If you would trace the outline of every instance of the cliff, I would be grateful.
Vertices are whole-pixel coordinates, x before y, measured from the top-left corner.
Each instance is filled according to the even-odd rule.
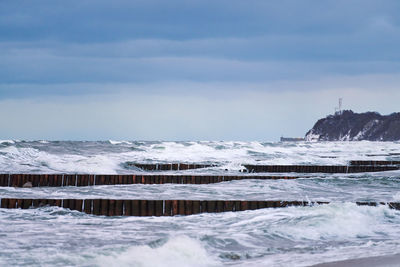
[[[375,112],[355,113],[350,110],[345,110],[343,112],[328,116],[325,118],[318,120],[314,127],[306,133],[305,139],[308,141],[359,141],[363,140],[376,141],[400,141],[400,113],[395,113],[385,116]]]

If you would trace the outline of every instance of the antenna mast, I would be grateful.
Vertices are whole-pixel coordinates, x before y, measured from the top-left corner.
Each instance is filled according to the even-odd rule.
[[[343,111],[342,110],[342,106],[343,98],[339,98],[339,106],[337,107],[335,107],[335,115],[342,115]]]

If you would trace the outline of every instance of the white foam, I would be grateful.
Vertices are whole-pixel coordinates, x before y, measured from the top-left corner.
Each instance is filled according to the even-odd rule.
[[[76,144],[76,150],[67,150],[64,154],[62,144],[57,143],[57,147],[53,147],[52,141],[45,145],[53,148],[49,150],[40,150],[29,146],[28,142],[24,142],[23,147],[12,145],[0,148],[0,170],[5,171],[29,171],[82,172],[105,173],[113,174],[121,171],[121,164],[128,161],[139,162],[179,162],[212,163],[221,166],[215,170],[224,170],[237,171],[242,169],[242,164],[268,164],[279,165],[302,164],[337,165],[347,164],[349,160],[385,160],[390,153],[398,153],[400,149],[400,143],[392,142],[323,142],[311,143],[307,142],[291,143],[232,142],[201,141],[197,142],[151,142],[131,143],[127,141],[116,141],[110,140],[109,143],[113,145],[124,144],[120,153],[115,146],[109,152],[106,143],[99,144],[100,148],[93,146],[80,146]],[[368,154],[380,155],[371,158]],[[54,151],[58,149],[56,154],[46,151]],[[66,148],[72,144],[66,143]]]
[[[132,145],[132,143],[127,141],[122,141],[108,140],[109,143],[113,145],[117,145],[122,144]]]
[[[16,143],[12,140],[0,140],[0,144],[14,144]]]
[[[393,201],[396,202],[400,202],[400,192],[396,193],[393,197]]]
[[[198,240],[192,239],[186,236],[178,236],[169,240],[162,246],[153,248],[149,246],[137,246],[131,247],[122,252],[113,252],[112,255],[105,256],[105,255],[100,256],[96,259],[96,263],[100,266],[108,267],[111,266],[118,266],[167,267],[165,266],[183,267],[190,266],[194,267],[217,266],[221,265],[210,256],[202,245]]]
[[[232,231],[232,237],[247,247],[253,247],[262,255],[264,254],[257,246],[262,235],[283,239],[281,244],[288,243],[289,248],[292,242],[298,245],[291,249],[277,250],[273,254],[261,256],[255,252],[255,257],[243,262],[239,266],[308,266],[319,263],[361,257],[386,255],[398,250],[399,244],[397,237],[400,235],[400,231],[397,226],[400,213],[385,206],[374,207],[366,206],[358,206],[352,203],[336,203],[311,207],[292,207],[284,209],[271,209],[243,212],[237,222],[229,226]],[[250,232],[251,236],[233,234],[240,229],[243,233]],[[265,243],[265,250],[276,245]],[[325,246],[326,249],[316,249],[320,246]],[[254,236],[258,237],[251,241]],[[278,245],[284,247],[286,245]]]
[[[385,206],[374,207],[364,206],[358,206],[354,203],[333,203],[335,204],[322,205],[311,208],[288,208],[286,216],[290,218],[306,217],[306,219],[289,221],[283,225],[277,225],[272,227],[272,231],[276,231],[280,235],[289,237],[292,240],[303,240],[307,239],[316,240],[343,240],[365,236],[375,236],[375,232],[385,232],[383,224],[387,213],[397,213]]]
[[[33,148],[18,148],[14,146],[11,146],[0,149],[4,154],[0,156],[1,171],[6,172],[59,172],[76,173],[111,174],[115,174],[119,168],[119,162],[117,159],[104,155],[99,155],[87,156],[72,154],[53,154]]]

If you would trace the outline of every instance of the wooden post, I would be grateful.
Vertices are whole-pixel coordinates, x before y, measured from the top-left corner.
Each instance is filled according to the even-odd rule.
[[[62,205],[64,209],[70,208],[69,207],[69,199],[63,199],[63,203]],[[39,204],[38,203],[34,203],[39,200],[34,199],[33,202],[34,207],[38,207]]]
[[[123,214],[123,200],[116,200],[115,203],[115,216],[122,216]]]
[[[76,203],[76,199],[70,199],[68,200],[69,204],[69,209],[72,210],[76,210],[76,205],[77,207]]]
[[[92,214],[92,199],[85,199],[84,202],[84,212],[88,214]]]
[[[192,215],[193,213],[193,201],[191,200],[186,200],[185,203],[185,215]]]
[[[132,203],[132,215],[135,216],[140,216],[141,214],[140,209],[140,205],[139,200],[133,200]]]
[[[49,206],[55,206],[55,200],[53,199],[47,199],[47,203],[45,203]]]
[[[180,214],[178,212],[178,200],[172,200],[172,216]]]
[[[165,200],[164,205],[164,210],[163,215],[166,216],[171,216],[172,214],[172,201],[170,200]]]
[[[106,199],[101,199],[100,212],[101,215],[108,215],[108,200]]]
[[[2,198],[1,201],[1,208],[8,208],[8,200],[10,199],[6,198]]]
[[[216,201],[210,200],[208,201],[207,202],[207,211],[208,213],[212,213],[216,212]]]
[[[216,201],[216,212],[223,212],[225,211],[224,202],[225,201]]]
[[[155,216],[162,216],[163,214],[163,201],[161,200],[156,200],[155,203]]]
[[[132,213],[132,200],[123,200],[124,210],[124,214],[122,215],[126,216],[130,216],[134,215]]]
[[[232,201],[225,201],[224,205],[225,209],[224,211],[229,212],[235,211],[234,210],[234,202]]]
[[[108,202],[108,216],[115,216],[115,200],[110,199]]]
[[[7,178],[7,185],[6,182],[6,174],[0,174],[0,185],[1,187],[8,186],[8,175]]]
[[[155,216],[155,201],[153,200],[148,200],[147,203],[147,216]]]
[[[250,207],[249,206],[250,210],[254,210],[258,209],[258,202],[256,201],[249,201]]]
[[[139,200],[140,206],[140,216],[148,216],[147,201],[148,200]]]
[[[10,198],[8,201],[8,207],[9,209],[13,209],[17,207],[17,199]]]
[[[194,200],[192,206],[192,214],[199,214],[200,212],[200,201],[196,200]]]
[[[23,203],[21,208],[24,209],[29,209],[27,208],[31,207],[32,203],[32,199],[25,199],[24,198]]]
[[[62,200],[60,199],[56,199],[54,205],[58,207],[61,207],[61,204]]]
[[[81,199],[76,199],[75,201],[75,205],[74,209],[78,211],[82,212],[82,208],[83,200]]]
[[[241,203],[240,210],[243,211],[248,210],[248,202],[246,201],[242,201]]]
[[[101,200],[99,199],[93,199],[93,212],[91,212],[95,215],[100,215],[101,213]]]

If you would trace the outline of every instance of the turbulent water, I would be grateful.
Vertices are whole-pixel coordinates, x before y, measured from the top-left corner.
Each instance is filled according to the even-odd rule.
[[[97,186],[93,187],[29,188],[0,188],[0,197],[53,198],[187,199],[272,200],[296,200],[331,201],[329,205],[284,208],[171,217],[106,217],[89,215],[56,207],[46,207],[26,210],[0,209],[0,266],[208,266],[307,266],[318,263],[369,256],[390,255],[400,251],[400,212],[381,206],[377,207],[355,206],[354,201],[400,201],[399,183],[400,171],[392,171],[383,173],[318,175],[312,178],[304,178],[293,180],[240,180],[215,184],[192,185],[186,184]],[[0,173],[84,173],[107,174],[144,173],[126,162],[149,163],[163,163],[180,162],[217,164],[217,167],[177,172],[172,173],[219,174],[247,175],[240,172],[243,163],[262,164],[347,164],[349,160],[400,160],[400,143],[390,142],[265,143],[257,142],[129,142],[125,141],[73,142],[28,141],[0,140]]]

